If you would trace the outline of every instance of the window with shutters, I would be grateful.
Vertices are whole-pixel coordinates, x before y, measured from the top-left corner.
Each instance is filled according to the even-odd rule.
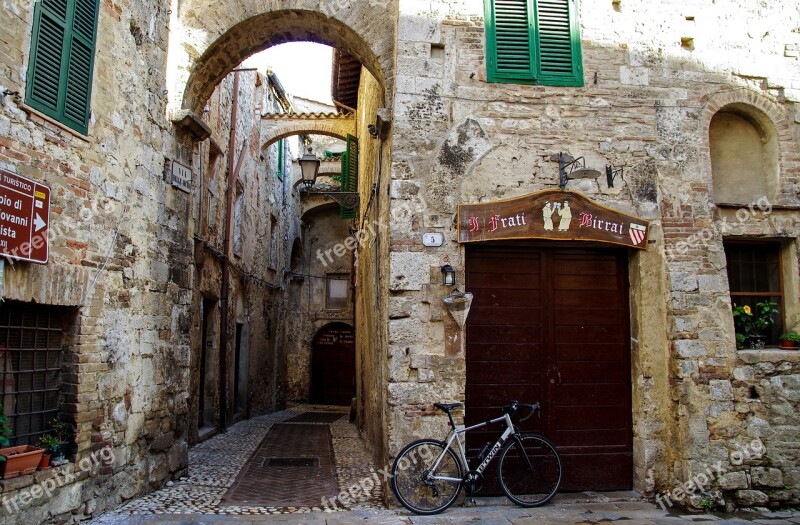
[[[578,0],[485,0],[487,60],[487,78],[489,82],[570,86],[583,86],[583,77],[577,4]]]
[[[29,106],[81,133],[86,134],[88,130],[98,7],[98,0],[41,0],[36,3],[27,79],[26,102]]]
[[[284,179],[285,165],[285,144],[284,139],[280,139],[277,143],[277,178],[282,181]]]
[[[358,142],[357,138],[351,135],[347,135],[346,140],[346,148],[341,157],[341,192],[358,192]],[[357,207],[353,206],[340,206],[340,219],[354,219],[357,215]]]

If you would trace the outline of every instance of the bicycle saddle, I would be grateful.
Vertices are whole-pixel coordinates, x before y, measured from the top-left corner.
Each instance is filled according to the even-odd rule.
[[[462,406],[462,403],[445,403],[447,404],[439,403],[434,403],[434,406],[446,412],[448,412],[453,409]]]

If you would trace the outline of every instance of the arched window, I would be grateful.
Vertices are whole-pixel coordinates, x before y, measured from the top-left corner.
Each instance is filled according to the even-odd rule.
[[[777,187],[778,158],[776,134],[767,116],[756,108],[742,104],[732,104],[724,107],[712,117],[709,129],[709,137],[714,199],[716,203],[737,204],[744,204],[752,202],[762,197],[773,198]]]

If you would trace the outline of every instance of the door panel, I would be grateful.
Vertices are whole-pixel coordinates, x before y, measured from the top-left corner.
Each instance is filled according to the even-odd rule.
[[[565,461],[563,490],[616,490],[632,488],[632,439],[627,274],[627,253],[621,250],[594,250],[472,245],[467,247],[466,276],[467,289],[474,294],[473,306],[467,321],[467,347],[466,424],[474,424],[500,415],[499,406],[513,399],[525,402],[540,401],[543,409],[541,418],[533,418],[521,426],[526,431],[539,431],[554,440]],[[497,438],[499,428],[468,434],[468,453],[474,456],[484,443]],[[494,492],[493,472],[485,472],[486,492]]]
[[[335,405],[350,405],[352,398],[355,394],[355,357],[354,332],[352,327],[344,323],[330,323],[319,330],[315,336],[312,346],[312,402]]]

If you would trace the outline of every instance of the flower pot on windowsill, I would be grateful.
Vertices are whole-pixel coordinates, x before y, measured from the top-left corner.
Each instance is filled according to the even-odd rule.
[[[30,474],[36,471],[45,449],[26,445],[21,446],[11,447],[0,449],[0,456],[4,457],[6,461],[0,461],[0,476],[4,479],[8,479]]]
[[[50,466],[51,454],[47,453],[43,453],[43,454],[38,465],[38,470],[49,470]]]
[[[795,341],[791,340],[782,340],[781,344],[779,348],[787,350],[798,350],[798,345]]]

